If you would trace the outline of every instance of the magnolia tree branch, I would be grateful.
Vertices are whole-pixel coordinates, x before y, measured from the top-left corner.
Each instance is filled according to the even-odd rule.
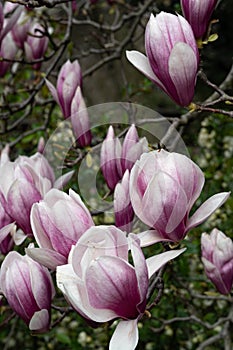
[[[23,5],[31,9],[45,6],[46,7],[48,8],[52,8],[56,6],[57,5],[65,3],[72,2],[72,0],[8,0],[8,1],[16,4]]]

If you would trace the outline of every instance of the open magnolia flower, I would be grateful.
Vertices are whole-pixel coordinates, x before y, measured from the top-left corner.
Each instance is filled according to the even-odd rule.
[[[164,150],[160,150],[147,153],[142,155],[140,159],[135,164],[131,171],[130,180],[130,195],[131,201],[134,211],[141,221],[153,229],[139,235],[143,246],[155,243],[159,241],[167,241],[178,242],[183,239],[189,230],[205,221],[210,215],[226,201],[229,196],[230,192],[225,192],[216,194],[211,197],[202,204],[190,218],[189,214],[195,202],[200,195],[204,184],[204,175],[200,168],[191,160],[184,155],[176,153],[170,153]]]
[[[137,322],[144,314],[146,307],[149,279],[158,269],[169,261],[182,253],[185,249],[169,251],[146,259],[140,247],[140,241],[136,235],[130,233],[128,239],[125,233],[114,226],[100,226],[96,227],[92,227],[83,234],[75,246],[73,246],[69,256],[69,264],[57,267],[57,284],[67,299],[76,311],[89,321],[100,323],[120,318],[120,320],[110,342],[109,350],[134,350],[138,341],[138,333]],[[129,250],[131,251],[132,259],[133,263],[128,262]]]

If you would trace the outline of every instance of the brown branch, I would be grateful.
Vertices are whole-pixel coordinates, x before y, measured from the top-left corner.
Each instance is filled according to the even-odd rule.
[[[9,2],[16,4],[23,5],[31,9],[45,6],[46,7],[48,8],[52,8],[60,4],[71,2],[73,0],[9,0]]]

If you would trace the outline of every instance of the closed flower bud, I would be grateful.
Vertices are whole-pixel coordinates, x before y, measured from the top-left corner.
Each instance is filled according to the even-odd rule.
[[[0,3],[0,40],[1,38],[1,33],[3,28],[4,16],[2,3]]]
[[[135,213],[143,223],[147,224],[150,228],[154,229],[154,240],[147,244],[151,244],[159,240],[169,240],[174,242],[178,242],[183,239],[189,230],[203,222],[218,208],[224,203],[229,196],[230,192],[225,192],[216,194],[211,197],[200,206],[193,215],[189,219],[189,214],[195,202],[200,195],[204,182],[204,176],[200,168],[194,162],[184,155],[176,153],[170,153],[164,150],[160,150],[143,154],[140,159],[135,164],[131,171],[130,178],[130,196],[132,205]],[[146,234],[143,239],[146,239]]]
[[[121,182],[118,183],[115,188],[114,195],[114,207],[115,221],[115,225],[122,230],[128,232],[130,232],[132,228],[133,219],[134,217],[134,213],[130,199],[129,192],[129,170],[126,170]]]
[[[23,320],[29,327],[32,332],[39,333],[47,331],[49,329],[50,321],[50,315],[51,301],[55,293],[55,292],[51,277],[47,269],[43,267],[29,257],[27,256],[22,256],[15,251],[8,253],[2,264],[0,275],[0,287],[1,291],[6,298],[10,306]]]
[[[2,57],[9,60],[14,60],[18,49],[15,43],[12,39],[12,37],[11,33],[8,33],[3,39],[1,43],[0,50],[0,57]],[[1,60],[3,61],[0,61],[0,77],[3,77],[7,72],[11,66],[13,62]]]
[[[80,86],[78,86],[78,87],[75,94],[71,104],[71,123],[74,135],[76,139],[77,145],[82,148],[89,146],[91,143],[92,135],[90,129],[90,124],[89,117],[85,102],[82,95]]]
[[[121,147],[120,140],[115,137],[114,130],[112,126],[110,126],[106,137],[102,144],[100,158],[100,164],[103,175],[108,186],[110,190],[114,190],[117,183],[118,183],[122,176],[121,159],[120,161],[121,153]]]
[[[226,294],[230,293],[233,283],[233,241],[222,232],[215,228],[211,231],[210,235],[206,233],[202,233],[201,241],[202,261],[204,265],[206,275],[210,279],[217,289],[221,294]]]
[[[152,14],[146,28],[145,39],[145,44],[147,57],[141,53],[136,51],[127,51],[127,57],[130,62],[156,84],[178,104],[182,106],[188,106],[191,102],[193,98],[197,72],[199,61],[199,55],[197,46],[192,29],[188,22],[181,16],[162,12],[155,17]]]
[[[48,45],[48,39],[49,38],[44,35],[44,29],[40,24],[36,23],[34,23],[29,30],[29,34],[28,34],[26,42],[24,44],[25,53],[26,57],[29,62],[33,62],[34,60],[38,60],[42,59],[47,49]],[[39,69],[41,65],[41,61],[33,65],[34,69]]]
[[[148,143],[145,137],[139,140],[136,128],[133,123],[129,129],[124,139],[122,147],[119,138],[114,136],[114,130],[112,126],[109,127],[107,135],[102,145],[101,152],[101,169],[106,182],[110,190],[114,190],[117,183],[121,180],[123,175],[128,168],[129,172],[136,161],[143,153],[148,152]]]
[[[134,124],[132,124],[129,129],[124,139],[122,147],[121,157],[121,161],[122,173],[124,174],[127,169],[130,171],[134,164],[140,157],[143,153],[148,152],[148,143],[145,137],[141,139],[140,140],[136,128]]]
[[[42,155],[45,150],[45,141],[44,137],[41,136],[39,139],[37,146],[37,150],[39,154],[40,152]]]
[[[22,6],[20,5],[7,2],[4,2],[4,8],[0,2],[0,48],[1,46],[1,41],[11,30],[17,21],[21,14],[22,10]],[[10,12],[10,16],[8,16],[9,14]],[[5,15],[5,19],[4,17]]]
[[[184,17],[185,17],[190,24],[194,33],[195,37],[198,39],[202,38],[206,33],[210,20],[212,14],[214,10],[218,0],[181,0],[181,4]]]
[[[24,48],[24,44],[27,38],[31,23],[31,17],[26,14],[28,13],[24,10],[22,10],[21,14],[17,21],[11,30],[12,36],[14,41],[19,48],[22,49]]]
[[[58,75],[57,83],[56,84],[56,89],[50,81],[46,80],[46,83],[52,95],[55,100],[59,105],[62,111],[64,118],[69,118],[71,115],[71,107],[72,101],[75,95],[77,88],[82,85],[82,77],[81,68],[79,64],[78,59],[71,63],[69,59],[63,65]]]

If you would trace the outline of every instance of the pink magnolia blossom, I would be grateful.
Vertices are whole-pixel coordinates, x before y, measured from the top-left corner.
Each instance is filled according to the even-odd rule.
[[[46,83],[52,95],[55,100],[59,105],[62,111],[64,118],[69,118],[71,115],[71,107],[72,101],[75,95],[77,88],[82,85],[82,79],[81,68],[79,64],[78,59],[71,63],[69,59],[63,65],[58,75],[57,83],[56,84],[56,89],[50,81],[46,80]]]
[[[37,146],[37,150],[39,154],[40,153],[43,154],[45,150],[45,144],[46,146],[45,141],[45,140],[43,136],[42,135],[39,139]]]
[[[32,23],[32,17],[28,15],[27,11],[24,9],[23,9],[20,15],[20,16],[15,24],[12,28],[11,31],[13,39],[16,44],[20,49],[24,49],[24,44],[27,39],[28,35],[29,30],[30,32],[30,27]]]
[[[69,191],[69,195],[62,191],[55,189],[51,189],[39,203],[35,203],[32,207],[31,214],[31,223],[33,234],[40,248],[27,248],[26,250],[28,255],[43,265],[51,269],[55,269],[59,265],[67,264],[67,259],[72,245],[74,245],[85,231],[89,228],[94,225],[92,218],[88,210],[77,193],[70,189]]]
[[[1,46],[1,42],[4,37],[9,33],[17,21],[20,16],[23,9],[21,5],[16,4],[12,4],[6,1],[3,7],[1,3],[0,4],[0,48]],[[9,18],[5,18],[6,15],[10,15]]]
[[[12,250],[14,245],[14,241],[12,237],[15,226],[13,222],[13,220],[8,214],[5,209],[0,200],[0,251],[2,254],[6,254],[11,250]],[[0,158],[0,172],[1,174],[1,169],[3,165],[7,162],[9,162],[9,147],[7,146],[1,151]]]
[[[85,318],[89,321],[98,323],[107,322],[120,317],[120,321],[113,335],[109,345],[109,350],[134,350],[138,341],[138,333],[137,322],[143,315],[145,311],[147,294],[149,283],[149,278],[162,266],[172,259],[181,254],[185,250],[170,251],[151,257],[146,260],[140,247],[140,242],[136,235],[132,234],[127,238],[125,233],[113,226],[100,226],[93,227],[86,231],[72,249],[69,256],[69,264],[57,267],[57,284],[74,309]],[[132,263],[129,263],[128,256],[129,249],[131,250],[132,258]]]
[[[3,39],[1,43],[0,50],[0,57],[2,57],[8,60],[14,60],[17,53],[18,49],[15,43],[12,39],[12,37],[11,33],[8,33]],[[7,72],[12,65],[12,62],[10,61],[6,61],[2,60],[1,62],[0,60],[0,77],[3,77]]]
[[[16,226],[13,222],[12,224],[12,220],[4,210],[3,212],[3,208],[0,203],[0,222],[3,217],[4,219],[9,218],[9,220],[3,220],[8,223],[4,225],[2,225],[2,221],[1,224],[2,226],[0,226],[0,253],[6,255],[9,251],[13,250],[15,242],[14,241],[13,237],[16,231]],[[2,215],[3,213],[4,217]]]
[[[210,235],[206,233],[202,233],[201,241],[202,261],[204,265],[206,275],[210,279],[217,289],[221,294],[227,294],[231,291],[233,283],[233,241],[222,232],[215,228],[211,231]]]
[[[157,85],[177,103],[182,106],[188,106],[191,102],[193,98],[197,72],[199,61],[199,55],[197,46],[193,32],[190,25],[184,17],[162,12],[155,17],[152,14],[146,27],[145,40],[145,45],[147,57],[142,53],[135,51],[127,51],[126,55],[129,61],[138,69]]]
[[[1,2],[0,4],[0,37],[1,35],[2,30],[3,28],[4,18],[3,7]]]
[[[0,290],[6,298],[10,306],[23,320],[29,327],[30,330],[36,333],[40,333],[49,330],[50,316],[51,300],[55,294],[55,292],[51,277],[47,269],[43,267],[29,257],[21,255],[15,251],[11,251],[5,258],[1,266],[0,277]]]
[[[29,62],[33,62],[33,61],[42,59],[47,49],[48,45],[48,37],[44,35],[45,30],[44,29],[39,23],[32,23],[30,28],[29,31],[26,42],[24,44],[24,48],[26,57]],[[41,66],[41,62],[36,62],[33,66],[36,70],[40,68]]]
[[[135,164],[131,171],[130,180],[130,195],[131,201],[134,211],[141,221],[154,230],[141,234],[142,244],[145,245],[154,243],[160,240],[169,240],[174,242],[178,242],[183,239],[189,230],[205,221],[212,213],[224,203],[229,196],[230,192],[225,192],[216,194],[211,197],[202,204],[190,218],[189,214],[195,202],[200,195],[204,184],[204,176],[200,168],[194,162],[184,155],[176,153],[170,153],[164,150],[160,150],[147,153],[142,155],[140,159]]]
[[[130,171],[136,160],[140,158],[141,154],[148,151],[148,144],[146,138],[139,139],[135,125],[133,124],[129,129],[126,135],[122,146],[118,137],[115,137],[114,130],[112,126],[109,127],[107,135],[105,139],[102,144],[101,151],[100,160],[101,170],[108,186],[110,190],[114,190],[117,183],[121,180],[124,173],[127,169]]]
[[[77,143],[79,147],[83,148],[89,146],[91,143],[92,135],[90,129],[90,122],[88,113],[84,99],[82,95],[80,86],[78,86],[76,90],[75,94],[72,100],[71,107],[71,123],[74,135]]]
[[[120,162],[121,152],[121,146],[119,138],[115,138],[114,130],[112,126],[110,126],[106,137],[102,144],[101,148],[100,161],[101,170],[105,179],[106,182],[110,190],[114,190],[114,189],[116,185],[120,180],[122,176],[122,171]]]
[[[30,222],[30,213],[32,205],[36,202],[40,201],[44,196],[52,187],[60,188],[70,179],[73,174],[73,171],[68,173],[55,180],[55,176],[53,170],[44,156],[39,153],[37,153],[30,157],[20,156],[13,162],[7,161],[1,166],[0,189],[0,203],[3,205],[4,209],[11,218],[25,234],[30,235],[32,234]]]
[[[183,11],[184,16],[190,24],[194,33],[194,34],[197,39],[202,38],[205,34],[207,30],[210,20],[212,14],[214,10],[218,0],[181,0],[182,11]]]
[[[129,232],[131,231],[133,222],[134,214],[134,213],[130,199],[129,190],[129,171],[128,168],[123,176],[122,181],[117,184],[115,188],[114,195],[114,205],[115,223],[116,227],[117,227],[124,231]]]

